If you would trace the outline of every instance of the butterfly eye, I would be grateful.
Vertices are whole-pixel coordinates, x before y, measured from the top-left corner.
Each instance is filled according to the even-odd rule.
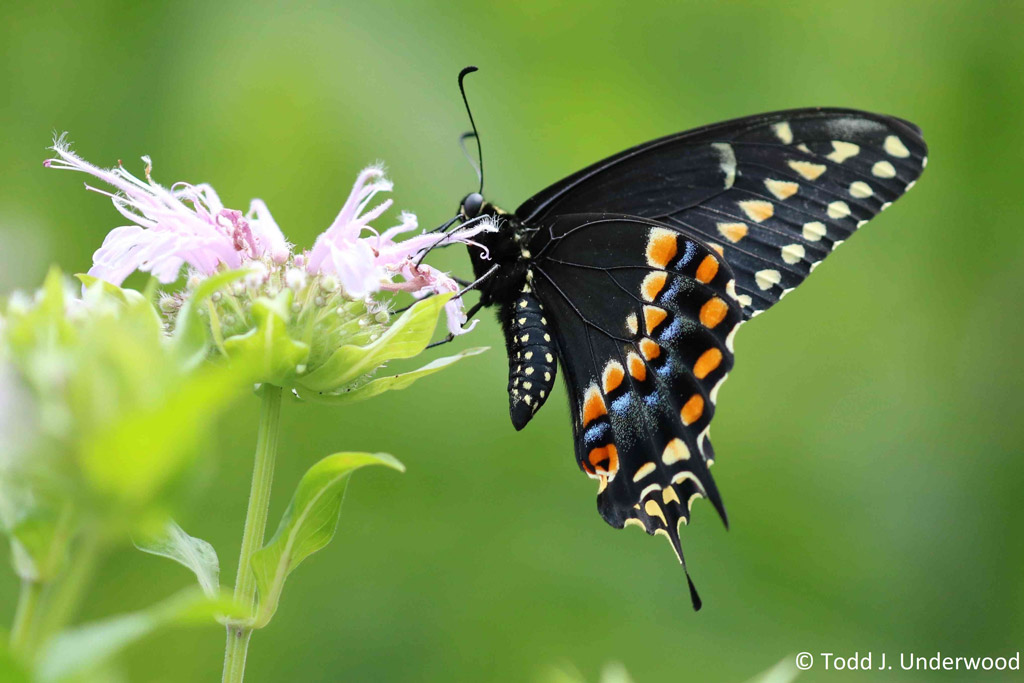
[[[484,199],[480,193],[471,193],[465,197],[462,203],[462,212],[466,218],[470,219],[475,218],[479,215],[483,207]]]

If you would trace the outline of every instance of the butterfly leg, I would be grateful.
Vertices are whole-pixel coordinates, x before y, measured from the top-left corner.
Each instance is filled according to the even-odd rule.
[[[449,333],[446,337],[441,340],[432,343],[425,347],[427,349],[433,348],[453,341],[455,336],[454,334]],[[478,302],[466,312],[467,322],[483,307],[483,302]]]

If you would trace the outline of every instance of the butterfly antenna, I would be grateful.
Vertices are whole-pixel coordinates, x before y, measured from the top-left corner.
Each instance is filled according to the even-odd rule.
[[[474,167],[477,172],[479,181],[479,187],[478,192],[482,194],[484,183],[484,179],[481,142],[468,100],[464,85],[464,79],[469,74],[478,71],[478,68],[474,66],[467,66],[459,73],[458,80],[459,87],[472,128],[472,132],[464,133],[460,138],[460,145],[470,162]],[[476,140],[478,164],[473,162],[465,146],[465,140],[471,136]]]

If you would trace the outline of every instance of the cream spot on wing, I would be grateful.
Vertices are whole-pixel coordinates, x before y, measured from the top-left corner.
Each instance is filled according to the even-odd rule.
[[[809,147],[804,143],[801,143],[797,145],[797,149],[798,149],[806,153],[811,154],[812,153]]]
[[[737,243],[747,235],[748,227],[745,223],[734,222],[732,223],[717,223],[718,232],[732,243]]]
[[[838,200],[830,203],[827,208],[827,213],[830,218],[837,219],[848,217],[850,214],[850,207],[843,201]]]
[[[727,336],[725,342],[726,348],[730,353],[734,353],[734,344],[735,336],[738,330],[741,325],[737,323]]]
[[[724,384],[726,377],[722,377],[713,387],[709,393],[709,398],[713,404],[717,402],[718,393],[722,385]]]
[[[842,141],[832,141],[833,151],[827,155],[827,158],[836,163],[842,163],[849,158],[858,154],[861,148],[856,144]]]
[[[809,241],[819,241],[822,237],[826,235],[826,227],[823,223],[816,221],[805,223],[802,229],[802,236]]]
[[[896,171],[893,165],[889,162],[884,160],[875,163],[872,168],[872,174],[877,177],[884,178],[892,178],[896,176]]]
[[[778,285],[781,281],[781,275],[778,270],[770,269],[765,269],[755,273],[755,282],[761,290],[768,290],[774,285]]]
[[[674,438],[668,444],[664,450],[662,457],[662,462],[666,465],[671,465],[686,460],[690,459],[690,452],[684,441],[678,438]]]
[[[774,206],[771,202],[760,200],[746,200],[739,202],[739,206],[750,219],[756,222],[760,223],[774,215]]]
[[[731,188],[735,181],[737,164],[735,155],[731,146],[726,143],[712,143],[712,146],[719,155],[721,169],[725,175],[724,185],[725,189]]]
[[[742,294],[737,297],[737,301],[739,302],[741,306],[748,307],[752,304],[752,299],[750,295]]]
[[[793,134],[790,126],[788,122],[781,122],[773,125],[772,128],[777,138],[785,144],[791,144],[793,140]]]
[[[896,135],[889,135],[885,140],[883,145],[884,149],[889,155],[900,158],[905,158],[910,156],[910,152],[901,140]]]
[[[641,500],[645,499],[648,495],[654,492],[662,490],[661,485],[654,483],[656,484],[651,484],[644,488],[641,492],[639,498]]]
[[[862,181],[855,181],[850,186],[849,191],[851,195],[856,198],[865,198],[871,196],[873,193],[873,189],[866,183]]]
[[[799,184],[789,181],[783,181],[772,179],[767,179],[763,182],[767,188],[777,199],[784,200],[796,194],[799,189]]]
[[[802,245],[794,243],[781,248],[781,255],[784,261],[788,264],[795,264],[804,258],[805,254],[805,249]]]
[[[626,321],[626,326],[630,333],[634,335],[638,333],[638,322],[637,317],[635,313],[632,313],[627,316]]]
[[[668,505],[673,502],[681,503],[674,489],[671,486],[663,490],[662,495],[663,504]]]
[[[815,180],[823,174],[827,169],[826,165],[816,164],[811,162],[800,160],[788,160],[788,165],[805,179],[811,181]]]
[[[647,462],[639,467],[633,477],[633,482],[638,482],[642,479],[651,474],[656,470],[656,464],[653,462]]]

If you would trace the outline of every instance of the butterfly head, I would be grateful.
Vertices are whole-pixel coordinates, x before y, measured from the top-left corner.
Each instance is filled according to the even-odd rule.
[[[484,212],[485,205],[485,201],[482,195],[478,192],[474,192],[464,197],[460,206],[460,214],[464,220],[468,220],[476,218]]]

